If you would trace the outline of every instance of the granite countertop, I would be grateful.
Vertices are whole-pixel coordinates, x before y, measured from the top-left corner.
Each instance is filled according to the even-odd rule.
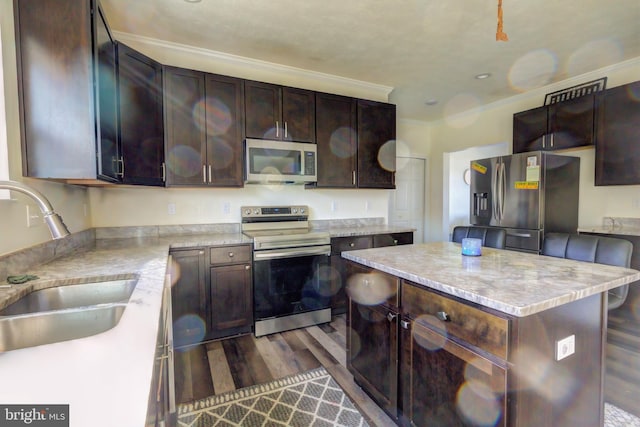
[[[70,426],[144,426],[155,357],[157,332],[169,249],[192,246],[242,244],[252,241],[240,233],[185,236],[154,238],[97,239],[93,247],[80,250],[34,269],[30,273],[38,275],[40,279],[24,284],[0,289],[0,308],[32,290],[61,285],[114,279],[137,278],[137,285],[118,324],[106,332],[85,338],[0,353],[0,377],[2,381],[0,400],[3,404],[70,404]]]
[[[461,255],[461,244],[448,242],[420,244],[350,251],[342,253],[342,257],[463,299],[518,317],[523,317],[639,280],[640,272],[624,268],[483,247],[481,257],[468,257]]]
[[[145,422],[156,349],[156,340],[169,250],[189,247],[249,244],[253,241],[239,232],[201,233],[186,235],[154,236],[155,231],[143,227],[128,229],[108,229],[99,231],[106,238],[98,238],[90,245],[47,263],[29,269],[28,273],[37,275],[40,279],[7,288],[0,286],[0,308],[5,307],[31,291],[56,286],[100,281],[137,278],[137,285],[118,324],[108,331],[89,337],[0,353],[0,377],[2,381],[0,400],[3,404],[70,404],[70,426],[144,426]],[[411,228],[382,225],[346,224],[327,228],[332,237],[337,237],[415,231]],[[134,232],[136,237],[119,237]]]
[[[640,236],[640,218],[613,217],[604,217],[601,225],[587,226],[582,226],[578,228],[578,232],[603,234],[610,235]]]

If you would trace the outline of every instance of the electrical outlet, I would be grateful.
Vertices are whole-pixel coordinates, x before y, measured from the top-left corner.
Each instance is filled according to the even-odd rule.
[[[575,353],[575,334],[567,337],[556,342],[556,361],[561,360]]]
[[[367,201],[365,201],[365,212],[368,212],[370,207],[370,203],[367,199]]]
[[[26,206],[27,222],[27,227],[30,228],[40,226],[45,222],[41,216],[40,211],[36,206],[27,204]]]
[[[228,202],[224,202],[223,205],[223,213],[226,215],[230,214],[230,203]]]
[[[174,203],[169,203],[168,206],[167,211],[169,215],[175,215],[176,213],[176,204]]]
[[[336,203],[335,201],[331,201],[331,211],[334,212],[336,211],[337,207],[336,208]]]

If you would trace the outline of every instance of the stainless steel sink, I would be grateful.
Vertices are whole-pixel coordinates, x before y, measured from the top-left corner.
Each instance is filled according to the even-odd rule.
[[[134,280],[119,280],[53,287],[32,292],[0,311],[0,352],[87,337],[106,331],[116,326],[125,310],[129,299],[138,282]]]
[[[7,316],[80,307],[109,303],[127,302],[136,285],[137,280],[117,280],[115,281],[95,282],[83,284],[60,286],[34,291],[28,294],[0,311],[0,316]]]
[[[127,304],[110,304],[103,305],[36,313],[0,318],[0,352],[8,351],[86,337],[106,331],[116,326],[125,310]]]

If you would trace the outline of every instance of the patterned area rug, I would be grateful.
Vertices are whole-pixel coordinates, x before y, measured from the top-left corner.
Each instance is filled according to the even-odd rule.
[[[640,427],[640,419],[634,415],[627,412],[609,403],[605,403],[605,421],[604,423],[605,427]]]
[[[260,426],[323,427],[343,426],[354,427],[368,427],[368,424],[340,387],[323,367],[277,380],[266,384],[258,385],[210,397],[188,404],[178,405],[178,426],[185,427],[241,426],[246,427]]]

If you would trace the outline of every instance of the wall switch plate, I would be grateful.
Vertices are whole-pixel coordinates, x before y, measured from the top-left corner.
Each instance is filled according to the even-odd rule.
[[[168,209],[167,211],[169,215],[175,215],[176,213],[176,204],[174,203],[169,203],[168,205]]]
[[[336,203],[335,201],[331,201],[331,211],[334,212],[335,212],[337,208]]]
[[[228,202],[224,202],[223,205],[223,213],[227,215],[230,214],[230,203]]]
[[[575,334],[567,337],[556,342],[556,361],[561,360],[575,353]]]

